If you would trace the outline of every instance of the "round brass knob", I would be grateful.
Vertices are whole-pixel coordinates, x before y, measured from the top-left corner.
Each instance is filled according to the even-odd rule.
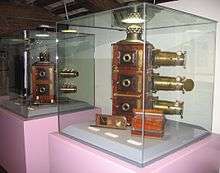
[[[192,91],[194,87],[194,83],[192,79],[186,79],[185,81],[184,79],[183,87],[185,91]]]

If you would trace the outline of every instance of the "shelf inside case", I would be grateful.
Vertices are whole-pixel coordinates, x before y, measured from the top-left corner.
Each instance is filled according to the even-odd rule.
[[[11,100],[6,100],[3,102],[1,104],[2,107],[11,111],[25,118],[30,118],[35,117],[41,115],[46,115],[50,116],[52,114],[57,114],[58,110],[57,103],[51,104],[31,104],[25,100],[25,101],[21,99],[9,99]],[[89,104],[89,103],[77,100],[75,100],[67,98],[60,98],[57,102],[61,105],[60,110],[59,108],[60,113],[66,113],[70,112],[81,111],[87,109],[92,109],[95,107],[94,106]]]
[[[176,150],[186,146],[193,142],[200,140],[203,137],[209,135],[209,132],[197,126],[187,124],[170,120],[168,120],[165,127],[165,132],[164,136],[161,140],[146,138],[143,142],[140,137],[131,135],[130,130],[131,129],[123,130],[94,127],[90,125],[96,122],[88,122],[73,124],[61,130],[63,134],[99,149],[103,150],[103,151],[114,155],[129,162],[133,163],[140,167],[145,166],[158,159],[176,151]],[[141,152],[143,152],[144,158],[142,161]]]

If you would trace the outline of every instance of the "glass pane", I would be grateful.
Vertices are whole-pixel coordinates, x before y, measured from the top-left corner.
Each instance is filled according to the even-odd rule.
[[[73,111],[77,111],[87,109],[94,108],[94,81],[95,83],[94,76],[94,35],[90,34],[78,33],[65,32],[64,30],[63,32],[58,33],[58,39],[57,48],[59,61],[58,62],[58,73],[59,82],[58,86],[59,98],[59,111],[62,112]]]
[[[208,135],[212,125],[212,107],[215,51],[215,31],[216,23],[211,20],[171,9],[145,3],[142,3],[94,14],[68,21],[58,22],[59,40],[58,46],[59,66],[59,87],[64,83],[72,82],[77,89],[74,93],[64,93],[59,89],[59,120],[61,133],[141,167],[146,165],[158,159]],[[77,77],[67,79],[61,75],[60,70],[70,67],[79,72]],[[72,100],[71,104],[63,103],[62,99],[67,100]],[[77,103],[83,103],[82,109],[77,109]]]
[[[167,120],[163,123],[164,131],[161,139],[157,140],[146,137],[144,150],[143,165],[146,165],[152,161],[157,160],[159,157],[164,156],[177,150],[208,135],[211,130],[212,120],[212,105],[214,81],[215,35],[216,23],[198,17],[170,10],[171,9],[161,9],[159,13],[150,20],[145,23],[145,43],[154,45],[150,58],[146,53],[146,57],[152,60],[153,75],[152,78],[152,108],[155,110],[161,110]],[[158,116],[154,116],[154,125],[152,125],[152,129],[157,127],[163,120]],[[145,9],[146,11],[146,16],[151,16],[152,10],[158,7],[152,7],[151,5],[147,5]],[[178,21],[173,22],[174,17],[170,16],[171,14],[175,16],[177,20],[180,14],[183,17]],[[175,26],[168,24],[168,20],[163,17],[169,17]],[[145,113],[145,117],[152,120],[152,118],[149,113]],[[160,27],[159,24],[163,25],[168,27]],[[159,18],[159,14],[165,14]],[[151,121],[144,120],[146,123]],[[178,23],[180,21],[182,25]]]
[[[161,6],[147,3],[145,3],[146,8],[145,9],[147,11],[145,17],[144,16],[145,21],[148,25],[147,30],[162,28],[177,27],[191,25],[210,24],[217,21],[215,21],[204,17],[194,15],[192,14]],[[78,17],[71,21],[71,25],[77,25],[101,27],[111,27],[125,29],[127,25],[122,19],[126,19],[128,15],[132,12],[133,12],[134,6],[143,6],[143,4],[141,3],[134,5],[132,5],[136,3],[130,3],[131,5],[107,11],[91,14],[86,16]],[[112,13],[112,22],[110,23],[104,23],[101,21],[105,19],[104,15],[108,13]],[[143,8],[139,8],[138,12],[139,12],[141,16],[145,13]],[[95,16],[99,16],[100,20],[95,20]],[[68,21],[63,21],[62,23],[68,24],[70,22]]]
[[[63,114],[63,105],[59,103],[59,118],[61,133],[84,142],[115,155],[130,162],[137,164],[142,164],[142,136],[141,123],[137,134],[131,134],[131,128],[133,113],[133,108],[142,109],[144,103],[142,94],[143,86],[143,67],[142,61],[144,53],[144,45],[140,37],[139,43],[133,43],[129,41],[129,35],[126,34],[126,26],[122,29],[117,26],[113,27],[114,17],[115,11],[95,14],[81,20],[73,20],[73,22],[58,23],[58,28],[66,24],[69,31],[77,30],[76,34],[58,34],[63,38],[59,38],[58,48],[59,64],[59,68],[68,65],[83,66],[82,61],[84,57],[87,61],[87,68],[93,69],[94,73],[89,72],[83,76],[80,75],[85,72],[84,68],[79,73],[78,80],[84,81],[84,88],[91,93],[94,89],[95,93],[94,97],[95,101],[95,110],[86,108],[86,110],[75,112],[74,108],[74,104],[71,106],[72,110],[67,114]],[[86,90],[83,90],[85,97],[83,101],[89,98],[89,93],[85,94]],[[93,21],[92,25],[88,26],[86,22],[83,26],[84,21]],[[78,94],[78,90],[72,98],[77,98]],[[59,74],[59,81],[65,80]],[[88,82],[94,82],[94,87],[88,84]],[[74,60],[73,57],[79,58],[79,61]],[[79,91],[83,88],[78,84]],[[139,9],[143,9],[143,6],[138,6]],[[77,25],[78,21],[82,23]],[[64,41],[65,36],[67,40]],[[77,78],[71,79],[76,80]]]
[[[49,115],[57,112],[56,97],[56,82],[55,78],[56,60],[56,33],[52,32],[32,30],[23,30],[25,31],[18,32],[11,36],[6,38],[1,39],[1,47],[7,47],[6,56],[7,54],[8,72],[8,79],[7,83],[8,87],[8,92],[3,99],[5,99],[2,103],[3,107],[22,116],[26,118],[42,115]]]
[[[146,11],[147,11],[145,19],[147,21],[148,25],[147,30],[152,29],[162,28],[177,27],[191,25],[193,25],[208,24],[213,22],[215,22],[211,20],[204,17],[202,17],[191,14],[173,9],[161,6],[157,6],[149,4],[146,4]]]

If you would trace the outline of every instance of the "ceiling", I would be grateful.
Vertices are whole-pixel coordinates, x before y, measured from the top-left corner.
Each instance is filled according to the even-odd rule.
[[[46,24],[55,26],[56,21],[64,20],[67,17],[72,18],[96,12],[110,9],[119,7],[125,5],[129,2],[134,1],[134,0],[0,0],[0,36],[10,35],[16,31],[20,30],[29,29],[35,28],[42,24]],[[156,4],[170,1],[177,1],[175,0],[135,0],[141,2],[156,3]],[[69,15],[66,15],[65,6],[66,4],[67,14]]]
[[[66,16],[64,5],[65,2],[67,9],[69,18],[77,17],[80,16],[91,13],[110,9],[119,7],[129,2],[134,1],[134,0],[1,0],[2,3],[2,1],[20,4],[28,4],[28,5],[41,7],[46,9],[54,14],[59,16],[63,18]],[[135,0],[141,2],[156,3],[156,4],[161,3],[172,1],[177,1],[175,0]]]

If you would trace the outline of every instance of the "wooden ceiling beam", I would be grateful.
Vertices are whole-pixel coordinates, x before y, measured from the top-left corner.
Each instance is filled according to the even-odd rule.
[[[82,12],[72,15],[70,15],[69,18],[73,18],[82,16],[92,13],[88,11],[84,11],[86,12]]]
[[[177,1],[179,0],[156,0],[156,4],[165,3],[166,2]]]
[[[126,4],[127,4],[131,2],[144,2],[154,4],[154,2],[157,4],[168,2],[173,1],[179,1],[177,0],[154,0],[156,1],[152,0],[115,0],[119,2],[120,2],[120,3],[125,5]]]
[[[111,9],[116,8],[122,5],[118,2],[114,0],[87,0],[86,8],[87,8],[92,12],[102,11]]]
[[[0,3],[0,16],[10,17],[19,18],[24,18],[36,20],[43,21],[51,21],[55,22],[61,19],[57,17],[57,16],[43,8],[38,7],[29,5],[23,5],[7,3]]]
[[[62,0],[36,0],[33,4],[37,6],[42,7],[49,6],[47,5],[53,4]]]
[[[71,2],[67,4],[67,10],[68,12],[79,9],[85,7],[86,3],[82,2]],[[63,4],[62,6],[60,6],[51,10],[52,13],[57,14],[61,14],[65,13],[65,9]]]
[[[38,27],[43,24],[46,25],[55,26],[56,22],[64,19],[58,17],[52,13],[43,8],[33,6],[29,5],[23,5],[7,3],[0,3],[0,18],[2,22],[0,22],[0,36],[3,33],[13,32],[25,29],[32,29]]]

